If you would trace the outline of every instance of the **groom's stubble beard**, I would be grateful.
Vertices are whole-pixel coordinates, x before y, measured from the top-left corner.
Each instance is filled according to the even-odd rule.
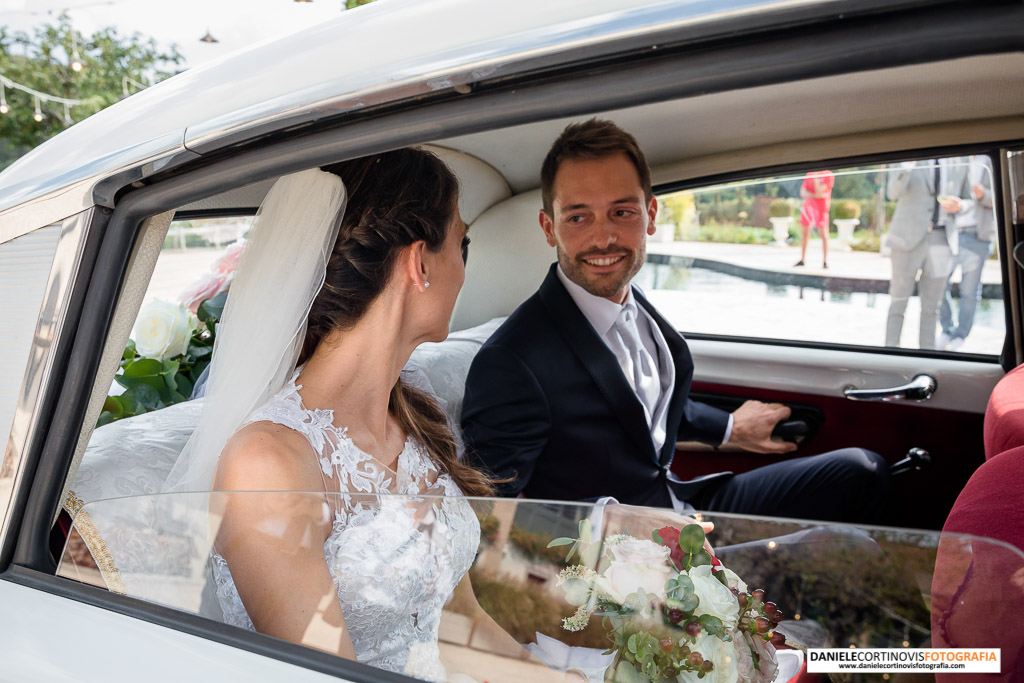
[[[592,295],[604,298],[613,297],[627,289],[631,281],[643,266],[646,256],[646,240],[644,239],[637,250],[621,249],[599,250],[591,250],[581,253],[575,258],[570,258],[560,246],[556,244],[556,253],[559,264],[566,276],[573,282]],[[581,261],[583,257],[612,254],[624,254],[628,263],[628,268],[618,276],[604,278],[592,277],[586,270],[587,266]]]

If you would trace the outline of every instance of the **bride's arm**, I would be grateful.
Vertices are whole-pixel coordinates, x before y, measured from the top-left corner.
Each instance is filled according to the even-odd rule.
[[[323,546],[331,531],[331,516],[322,493],[270,493],[266,491],[322,491],[323,483],[306,441],[292,431],[272,425],[250,425],[231,439],[221,456],[214,488],[228,493],[220,495],[224,515],[217,535],[217,549],[226,560],[245,609],[259,632],[349,658],[356,658],[331,575],[325,561]]]

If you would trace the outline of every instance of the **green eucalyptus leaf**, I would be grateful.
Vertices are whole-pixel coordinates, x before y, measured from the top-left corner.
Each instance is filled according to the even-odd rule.
[[[629,652],[635,655],[637,652],[637,645],[638,647],[637,639],[637,635],[633,634],[628,638],[627,645]]]
[[[179,372],[175,377],[177,391],[181,394],[185,396],[185,400],[191,397],[193,389],[193,385],[184,372]]]
[[[116,420],[109,411],[102,411],[97,421],[96,427],[98,428],[110,423]]]
[[[546,547],[549,548],[568,545],[574,543],[575,539],[570,538],[566,537],[560,537],[552,540]]]
[[[666,545],[663,539],[656,529],[655,531],[652,532],[652,540],[660,545]]]
[[[125,376],[132,378],[159,376],[163,371],[163,363],[158,360],[150,358],[140,357],[125,367],[124,372]]]
[[[696,553],[691,556],[691,566],[697,566],[708,565],[712,564],[711,555],[702,549],[701,551]]]
[[[681,574],[666,582],[666,589],[668,597],[678,600],[683,601],[686,597],[694,594],[694,585],[691,579],[685,574]]]
[[[111,414],[113,420],[120,419],[123,415],[124,412],[122,403],[118,396],[108,396],[103,403],[102,410]]]
[[[702,629],[707,633],[721,638],[727,635],[725,627],[722,621],[717,617],[705,614],[698,616],[698,621]]]
[[[579,538],[582,543],[589,544],[592,542],[592,525],[589,518],[585,518],[579,522]]]
[[[201,302],[197,310],[197,316],[200,321],[207,325],[212,333],[215,323],[221,319],[223,313],[223,309],[227,298],[227,291],[216,296]]]
[[[705,540],[705,534],[703,528],[698,524],[690,524],[683,527],[680,531],[678,542],[680,547],[684,553],[691,554],[699,552],[703,549]]]
[[[122,357],[123,360],[130,360],[134,359],[137,354],[135,340],[129,339],[123,352]]]
[[[699,606],[699,599],[697,595],[693,593],[691,593],[681,600],[680,608],[685,612],[692,612]]]
[[[158,391],[148,384],[141,383],[133,386],[126,390],[126,392],[119,397],[133,415],[138,415],[165,407],[164,402],[162,401]]]

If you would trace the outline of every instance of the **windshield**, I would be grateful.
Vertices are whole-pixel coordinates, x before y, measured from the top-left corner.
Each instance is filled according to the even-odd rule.
[[[808,650],[875,648],[1002,648],[1001,670],[1013,672],[1022,637],[1019,616],[1024,605],[1024,553],[997,541],[918,530],[866,527],[699,513],[692,520],[658,509],[501,499],[436,498],[419,496],[250,492],[171,494],[115,499],[86,504],[78,514],[57,572],[62,576],[248,629],[254,629],[416,677],[439,680],[460,673],[479,681],[563,680],[563,674],[596,680],[788,680],[808,664]],[[844,680],[889,680],[891,673],[850,671]]]

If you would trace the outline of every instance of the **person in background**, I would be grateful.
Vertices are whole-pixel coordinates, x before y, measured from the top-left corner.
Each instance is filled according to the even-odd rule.
[[[939,311],[941,332],[937,345],[937,349],[958,351],[971,330],[978,304],[982,294],[982,283],[981,278],[984,264],[993,251],[996,228],[996,221],[993,206],[992,162],[987,155],[971,155],[968,173],[972,193],[977,202],[973,212],[957,218],[956,225],[959,236],[958,252],[953,263],[953,271],[958,264],[961,268],[958,315],[954,324],[951,288],[949,280]]]
[[[809,172],[805,177],[800,188],[800,195],[803,200],[800,218],[801,232],[801,258],[794,266],[804,266],[811,228],[817,228],[822,241],[823,251],[823,260],[822,267],[827,269],[828,251],[829,221],[831,194],[834,184],[834,176],[832,172],[827,170]]]
[[[957,222],[973,214],[975,201],[968,182],[968,160],[965,156],[933,160],[910,161],[892,166],[887,183],[887,195],[897,203],[886,240],[891,251],[892,273],[889,293],[891,300],[886,325],[885,346],[900,347],[905,310],[916,285],[921,305],[919,337],[919,349],[935,349],[939,308],[957,251]]]

